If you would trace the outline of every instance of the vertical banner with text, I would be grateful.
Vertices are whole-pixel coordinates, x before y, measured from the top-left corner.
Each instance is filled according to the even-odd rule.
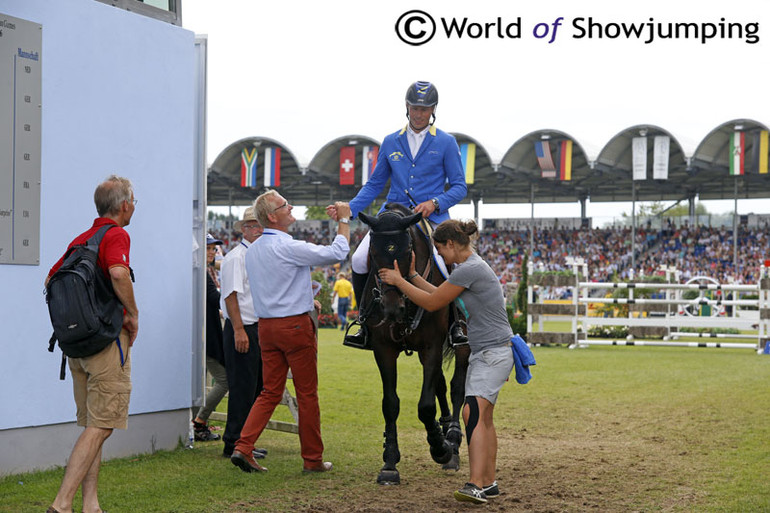
[[[40,250],[41,126],[42,92],[41,86],[42,68],[42,25],[0,14],[0,264],[18,264],[39,265]]]

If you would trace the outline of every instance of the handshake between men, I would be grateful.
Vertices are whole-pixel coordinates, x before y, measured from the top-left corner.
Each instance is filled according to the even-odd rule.
[[[339,223],[342,218],[342,223],[346,223],[346,221],[350,222],[349,221],[351,214],[351,210],[349,204],[346,202],[335,202],[335,203],[326,207],[326,212],[329,217],[335,221]]]

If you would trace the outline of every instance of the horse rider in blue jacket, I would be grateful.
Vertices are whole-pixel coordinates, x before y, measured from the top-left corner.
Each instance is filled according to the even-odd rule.
[[[386,136],[380,148],[376,165],[371,177],[350,202],[352,217],[367,208],[383,190],[389,179],[391,183],[385,203],[395,202],[413,208],[413,212],[419,212],[434,226],[449,218],[448,209],[465,198],[467,191],[463,167],[457,142],[453,136],[435,127],[435,111],[438,101],[437,88],[430,82],[418,81],[409,86],[405,99],[408,122],[407,126],[396,132]],[[352,258],[352,279],[355,297],[360,309],[369,270],[368,265],[369,233],[362,240]],[[358,333],[346,336],[345,345],[360,348],[367,348],[366,333],[363,327]],[[455,323],[451,333],[453,342],[467,341],[459,324]],[[409,196],[418,204],[413,205]]]

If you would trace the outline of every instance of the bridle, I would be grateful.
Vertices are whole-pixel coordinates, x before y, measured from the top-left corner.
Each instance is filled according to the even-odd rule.
[[[413,241],[408,229],[404,230],[397,230],[378,232],[371,231],[370,236],[374,242],[374,237],[385,236],[391,236],[404,235],[408,240],[406,248],[401,254],[407,254],[411,260],[411,255],[413,248]],[[381,267],[372,259],[373,273],[375,276],[375,289],[380,296],[384,293],[394,289],[403,297],[407,297],[399,291],[397,287],[384,283],[379,277],[379,271]],[[388,250],[388,253],[392,253],[392,258],[396,260],[396,247],[392,252]]]
[[[380,322],[375,327],[383,326],[388,321],[391,340],[399,345],[408,357],[413,352],[407,348],[406,340],[418,327],[425,311],[422,307],[417,307],[414,316],[409,315],[410,309],[408,305],[414,305],[403,292],[393,285],[386,284],[380,279],[378,271],[381,267],[371,258],[371,268],[365,290],[368,290],[373,275],[374,279],[372,291],[372,299],[361,315],[362,322],[366,320],[377,307],[381,307],[382,298],[385,293],[395,290],[406,306],[406,320],[397,322],[389,321],[383,316]],[[395,230],[378,232],[370,231],[370,237],[404,235],[409,239],[404,252],[411,257],[413,246],[413,239],[409,228],[402,230]],[[432,274],[432,259],[429,253],[427,263],[421,277],[429,282]],[[396,260],[396,252],[394,248],[392,257]]]

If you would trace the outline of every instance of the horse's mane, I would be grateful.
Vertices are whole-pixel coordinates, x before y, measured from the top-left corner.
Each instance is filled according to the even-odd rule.
[[[409,215],[413,213],[410,209],[401,204],[392,202],[385,205],[385,211],[390,211],[399,213],[404,216]]]

